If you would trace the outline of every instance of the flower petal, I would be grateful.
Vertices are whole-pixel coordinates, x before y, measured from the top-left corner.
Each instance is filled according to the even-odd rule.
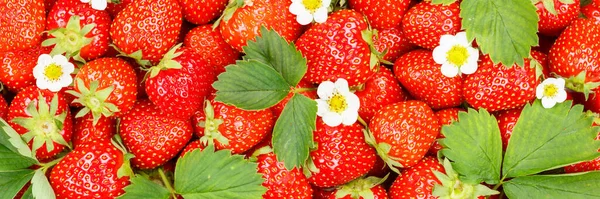
[[[68,74],[69,74],[73,73],[74,69],[74,64],[73,64],[69,62],[66,63],[62,65],[62,69],[63,73]]]
[[[328,8],[331,3],[331,0],[322,0],[322,7],[320,8]]]
[[[560,89],[562,90],[559,90],[557,94],[554,96],[554,100],[559,103],[560,103],[564,102],[567,98],[567,94],[565,90],[564,89]]]
[[[443,65],[442,63],[441,71],[444,76],[452,78],[453,77],[457,76],[459,71],[458,67],[456,67],[453,65],[449,63],[444,63]]]
[[[92,0],[92,8],[98,10],[105,10],[107,6],[107,0]]]
[[[452,35],[442,35],[440,39],[440,46],[450,46],[450,47],[456,44],[455,37]]]
[[[562,78],[556,78],[555,82],[554,82],[557,87],[557,88],[562,89],[566,88],[565,87],[565,80]]]
[[[85,3],[89,3],[91,1],[89,0],[81,0],[81,2]]]
[[[346,94],[350,92],[349,89],[347,80],[346,80],[342,78],[338,78],[335,83],[335,89],[337,89],[337,91],[345,95]]]
[[[454,38],[457,44],[461,44],[461,45],[469,47],[470,46],[472,45],[468,42],[467,38],[466,33],[467,32],[460,32],[456,34]]]
[[[448,46],[437,46],[433,51],[432,55],[435,62],[439,64],[443,64],[447,62],[447,53],[450,49],[452,47]]]
[[[72,82],[73,80],[70,74],[66,74],[62,76],[61,76],[58,82],[59,82],[61,87],[65,87],[69,86]]]
[[[296,19],[298,23],[302,25],[306,25],[310,24],[313,20],[313,15],[308,12],[305,9],[298,14],[297,15]]]
[[[356,111],[347,111],[349,112],[344,112],[342,115],[342,124],[347,125],[351,125],[355,123],[357,121],[358,117],[358,112]]]
[[[326,22],[327,18],[328,18],[328,14],[327,7],[321,7],[323,8],[319,8],[314,14],[314,18],[315,22],[319,23],[323,23]]]
[[[327,100],[333,93],[335,88],[335,84],[333,82],[329,81],[325,81],[320,84],[319,85],[317,89],[317,93],[320,99],[322,99]]]
[[[347,106],[347,110],[349,110],[358,111],[358,110],[360,107],[360,101],[356,94],[352,93],[348,93],[345,97],[346,98]]]
[[[292,1],[294,2],[290,5],[289,10],[292,14],[297,15],[303,10],[305,10],[305,8],[301,3],[301,1]]]
[[[317,115],[320,116],[324,116],[326,112],[330,112],[329,107],[328,102],[322,99],[317,99],[315,100],[317,103]]]
[[[40,65],[46,66],[50,64],[51,62],[52,64],[52,60],[53,60],[51,56],[47,54],[42,54],[38,57],[38,61],[37,64]]]
[[[57,92],[61,90],[63,88],[60,84],[59,82],[51,83],[53,82],[48,82],[47,86],[46,87],[48,88],[45,88],[53,92]]]
[[[48,84],[47,80],[46,82],[44,78],[37,78],[36,81],[36,86],[40,89],[46,89],[48,85]]]
[[[544,91],[546,84],[544,83],[539,84],[536,88],[536,98],[538,99],[542,99],[544,96]]]
[[[329,112],[322,116],[322,118],[323,122],[327,125],[333,127],[339,126],[342,122],[342,116],[336,113]]]
[[[542,104],[544,108],[552,108],[556,103],[557,102],[553,99],[549,97],[543,97],[541,100]]]
[[[67,63],[68,63],[68,61],[65,56],[61,55],[56,55],[52,57],[52,61],[56,64],[59,65],[63,65]]]
[[[467,61],[464,65],[460,67],[460,72],[464,74],[471,74],[475,73],[478,68],[478,65],[476,61],[475,62],[471,62]]]

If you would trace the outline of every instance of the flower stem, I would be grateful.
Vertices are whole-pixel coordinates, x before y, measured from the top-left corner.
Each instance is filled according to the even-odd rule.
[[[158,171],[159,174],[163,183],[166,187],[171,193],[173,198],[177,198],[175,192],[175,191],[170,182],[167,178],[162,168],[159,168]]]
[[[297,93],[305,92],[314,91],[318,89],[316,88],[294,88],[292,91],[292,92]]]
[[[42,163],[38,164],[40,165],[43,172],[43,173],[47,173],[45,172],[51,167],[55,165],[62,160],[65,156],[63,156],[61,157],[56,159],[50,162],[46,163]]]

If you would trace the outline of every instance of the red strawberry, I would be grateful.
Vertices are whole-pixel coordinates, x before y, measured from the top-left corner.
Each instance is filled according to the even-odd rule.
[[[240,57],[240,52],[236,50],[226,43],[221,34],[218,30],[213,30],[210,25],[203,25],[195,28],[191,30],[185,37],[184,46],[188,47],[192,49],[201,56],[203,60],[207,61],[210,66],[213,66],[217,75],[225,71],[225,66],[236,63],[234,62]]]
[[[358,112],[362,119],[363,119],[368,123],[376,112],[382,107],[389,104],[397,102],[404,101],[408,98],[408,94],[404,92],[399,83],[394,76],[391,70],[385,67],[380,67],[379,71],[374,76],[365,83],[363,87],[355,92],[360,101],[361,105]]]
[[[443,109],[436,112],[435,113],[438,119],[440,125],[444,126],[445,125],[451,125],[453,122],[458,120],[458,113],[465,110],[458,108],[450,108],[446,109]],[[439,149],[440,151],[443,147],[439,144],[438,140],[445,137],[442,133],[439,133],[438,136],[428,152],[429,155],[433,156],[437,156]]]
[[[227,0],[204,0],[200,1],[192,0],[179,0],[179,2],[182,7],[183,11],[183,15],[186,20],[194,24],[199,25],[203,25],[208,23],[219,16],[223,12],[227,5],[229,1]]]
[[[395,62],[394,67],[395,75],[402,84],[415,99],[421,100],[427,103],[432,109],[441,109],[454,107],[460,105],[463,100],[462,90],[463,86],[463,79],[461,76],[457,76],[450,78],[443,75],[441,71],[441,65],[436,63],[433,58],[432,51],[422,49],[415,50],[403,55]]]
[[[298,49],[307,60],[308,69],[305,78],[312,83],[319,84],[324,81],[334,81],[339,78],[343,78],[347,80],[350,86],[356,86],[365,83],[376,72],[375,68],[370,66],[370,50],[369,45],[366,41],[362,39],[361,33],[367,29],[367,24],[364,20],[363,15],[356,11],[350,10],[341,10],[330,14],[326,22],[312,26],[297,40],[296,44]]]
[[[122,167],[129,167],[128,162],[124,161],[124,156],[123,152],[113,145],[109,139],[98,139],[81,145],[64,157],[52,170],[50,174],[50,183],[55,193],[57,198],[95,198],[99,199],[104,198],[115,198],[125,192],[123,188],[130,184],[129,180],[129,176],[119,176],[119,169]]]
[[[135,0],[120,0],[116,3],[112,2],[108,2],[106,10],[111,16],[113,18],[115,18],[118,14],[120,12],[128,5]]]
[[[321,119],[317,119],[316,129],[314,132],[314,140],[317,146],[316,149],[310,152],[310,163],[314,164],[314,167],[310,166],[307,168],[316,168],[316,170],[311,169],[311,175],[309,178],[309,182],[314,185],[320,187],[331,187],[345,184],[367,173],[374,165],[376,158],[376,151],[366,143],[363,132],[363,127],[358,123],[348,126],[344,125],[340,125],[336,127],[331,127],[325,124]]]
[[[38,46],[42,38],[42,33],[45,29],[46,16],[44,0],[3,0],[0,4],[0,31],[0,52],[19,50],[24,50]]]
[[[444,172],[444,168],[436,158],[432,157],[425,157],[417,164],[412,167],[402,171],[396,179],[392,185],[389,190],[390,197],[391,199],[410,198],[420,198],[433,199],[438,197],[433,196],[432,191],[435,184],[439,184],[441,183],[434,174],[433,170],[441,172]]]
[[[102,117],[98,120],[96,125],[93,124],[93,118],[91,114],[88,114],[82,117],[75,118],[73,135],[72,142],[74,147],[76,148],[83,144],[94,140],[103,139],[108,139],[112,138],[115,133],[116,129],[116,122],[113,118]]]
[[[401,22],[402,17],[409,7],[411,0],[349,0],[349,4],[351,8],[364,14],[369,21],[372,27],[376,29],[386,29],[399,26]]]
[[[64,150],[68,146],[72,136],[72,118],[65,99],[61,93],[54,93],[48,90],[41,90],[35,86],[30,86],[19,92],[12,101],[9,107],[9,111],[6,117],[9,125],[18,133],[19,133],[32,149],[37,158],[42,161],[51,158]]]
[[[538,1],[534,1],[537,9],[537,13],[540,18],[538,25],[538,29],[541,34],[549,35],[554,36],[559,35],[562,31],[566,27],[574,20],[578,18],[580,7],[580,0],[574,0],[569,4],[565,3],[564,4],[565,0],[558,0],[548,1],[540,0]]]
[[[261,185],[267,188],[267,192],[263,194],[263,199],[276,199],[280,198],[301,199],[308,199],[312,198],[312,193],[313,191],[307,179],[299,168],[295,168],[291,171],[286,169],[284,163],[277,160],[276,156],[268,146],[257,151],[256,157],[258,165],[258,173],[262,174],[262,175],[265,180]]]
[[[110,34],[115,45],[123,52],[130,55],[141,50],[141,58],[150,61],[154,63],[158,63],[164,54],[176,43],[182,24],[182,15],[181,8],[177,0],[138,0],[132,2],[121,11],[114,19],[111,25]]]
[[[515,65],[510,68],[500,64],[494,64],[488,55],[484,55],[481,59],[478,70],[474,73],[465,77],[464,82],[463,94],[467,102],[476,109],[484,108],[491,112],[495,111],[512,109],[520,107],[535,99],[535,90],[540,81],[536,73],[536,68],[530,66],[530,60],[525,58],[523,67]],[[536,51],[531,52],[532,57],[540,63],[542,68],[545,68],[546,62],[546,55]]]
[[[190,142],[189,142],[181,152],[180,155],[180,157],[182,157],[189,152],[190,152],[196,149],[200,149],[202,150],[204,149],[204,145],[202,144],[200,140],[195,140]]]
[[[502,139],[503,150],[506,150],[509,140],[512,134],[513,129],[517,122],[520,116],[522,109],[523,108],[517,108],[519,109],[514,109],[502,111],[494,113],[494,114],[497,119]]]
[[[137,101],[132,110],[122,117],[119,127],[123,142],[128,149],[135,156],[132,160],[132,164],[137,168],[144,169],[150,169],[155,168],[165,163],[177,155],[186,145],[191,138],[193,133],[193,128],[189,120],[185,119],[180,119],[168,117],[149,101],[145,100]]]
[[[335,190],[334,188],[327,188],[317,187],[313,185],[311,185],[311,186],[313,190],[313,199],[327,199],[332,195]]]
[[[410,8],[404,16],[402,22],[402,27],[405,35],[412,43],[424,48],[432,50],[439,45],[440,37],[447,34],[454,35],[460,31],[461,27],[461,19],[459,16],[460,11],[459,2],[456,2],[446,6],[441,4],[435,5],[428,1],[423,1]]]
[[[600,21],[600,1],[597,2],[599,3],[594,3],[596,2],[587,5],[581,8],[581,12],[584,16],[588,18],[596,21]]]
[[[336,189],[333,194],[329,195],[329,199],[365,199],[369,198],[374,199],[388,199],[388,195],[385,189],[381,184],[385,181],[385,178],[369,177],[357,179]]]
[[[35,79],[33,75],[33,69],[37,64],[38,57],[42,54],[50,52],[47,49],[39,47],[34,47],[34,48],[22,50],[16,50],[4,52],[0,52],[0,60],[2,60],[0,63],[0,81],[5,85],[8,90],[16,93],[25,88],[32,85],[35,85]]]
[[[7,102],[4,97],[0,94],[0,119],[6,120],[6,116],[8,112],[8,106]]]
[[[200,138],[204,145],[210,142],[214,142],[217,150],[222,149],[230,149],[235,154],[240,154],[248,150],[261,141],[272,129],[274,125],[272,110],[268,109],[257,111],[248,111],[218,102],[212,99],[206,101],[205,107],[204,111],[198,111],[193,120],[195,124],[195,132]]]
[[[410,42],[403,33],[400,26],[399,27],[395,27],[387,29],[379,30],[377,37],[374,34],[373,43],[377,51],[381,52],[388,51],[383,57],[383,59],[393,63],[395,62],[397,58],[416,47],[412,44]]]

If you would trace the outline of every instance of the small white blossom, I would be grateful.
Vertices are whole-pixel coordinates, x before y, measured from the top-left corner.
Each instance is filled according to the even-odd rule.
[[[107,0],[79,0],[84,3],[90,3],[90,1],[91,1],[91,5],[93,9],[98,10],[105,10],[107,6]]]
[[[47,54],[43,54],[38,57],[37,65],[33,68],[33,74],[36,79],[36,84],[38,88],[43,89],[47,89],[53,92],[58,92],[64,87],[69,86],[73,80],[71,74],[74,70],[74,65],[67,60],[65,56],[59,55],[51,56]]]
[[[341,124],[348,125],[354,124],[358,118],[358,110],[360,106],[360,102],[357,96],[349,90],[348,83],[345,79],[340,78],[335,83],[328,81],[323,82],[318,86],[317,93],[320,99],[316,99],[318,107],[317,115],[321,117],[326,125],[334,127]]]
[[[544,108],[551,108],[555,106],[555,104],[563,102],[566,100],[567,96],[565,89],[565,80],[561,78],[549,78],[544,80],[541,84],[537,86],[536,91],[536,97],[541,100],[542,104]]]
[[[318,23],[322,23],[326,21],[328,16],[328,8],[332,0],[292,0],[292,4],[290,5],[289,10],[292,14],[296,15],[296,21],[302,25],[306,25],[310,23],[314,20]]]
[[[441,71],[444,76],[450,77],[454,77],[462,73],[465,74],[472,74],[476,71],[478,67],[477,62],[479,58],[479,51],[471,46],[470,42],[468,42],[465,32],[459,32],[455,36],[449,35],[443,35],[440,40],[440,45],[433,50],[433,56],[435,63],[442,64]]]

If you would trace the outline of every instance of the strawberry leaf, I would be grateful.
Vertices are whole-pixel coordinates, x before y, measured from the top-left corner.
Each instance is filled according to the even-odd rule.
[[[457,1],[458,0],[432,0],[431,3],[435,5],[441,4],[445,5],[449,5]]]
[[[32,187],[30,185],[27,190],[24,193],[21,198],[22,199],[34,199],[32,191]]]
[[[156,183],[149,180],[141,175],[138,175],[130,179],[131,184],[124,188],[125,193],[118,198],[121,199],[130,199],[128,198],[135,199],[139,198],[150,199],[170,199],[171,193],[166,188]]]
[[[224,150],[214,151],[214,145],[209,145],[203,150],[196,149],[188,153],[178,160],[175,169],[175,179],[174,186],[177,193],[182,195],[185,199],[214,199],[218,198],[241,199],[260,199],[267,189],[262,186],[263,180],[262,175],[257,173],[257,164],[244,159],[244,156],[238,155],[232,155],[230,150]]]
[[[458,117],[458,121],[451,125],[446,125],[442,127],[442,132],[445,137],[438,142],[445,148],[440,151],[442,155],[453,161],[452,166],[460,175],[459,177],[463,182],[471,184],[478,184],[483,181],[489,184],[496,184],[500,182],[500,174],[502,159],[502,145],[499,127],[495,118],[488,113],[485,109],[481,109],[479,112],[469,108],[468,113],[460,112]]]
[[[539,18],[533,5],[530,0],[507,0],[503,1],[491,0],[463,0],[460,6],[461,8],[462,28],[466,30],[467,38],[472,42],[475,38],[479,47],[484,54],[489,54],[494,63],[501,63],[507,66],[511,66],[515,63],[523,67],[524,63],[524,58],[528,58],[532,47],[538,44],[537,29]]]
[[[550,109],[543,108],[540,101],[536,100],[532,105],[526,105],[513,129],[512,134],[506,150],[503,168],[503,175],[508,178],[530,175],[549,170],[562,167],[573,163],[590,160],[594,159],[600,155],[597,151],[600,147],[600,141],[595,140],[600,129],[596,127],[592,127],[592,123],[594,118],[583,113],[583,106],[579,105],[571,107],[571,101],[561,103]]]
[[[29,169],[19,169],[21,170],[4,171],[0,171],[0,198],[13,198],[21,189],[25,184],[31,180],[34,174],[34,171]]]
[[[36,170],[31,180],[32,194],[34,198],[39,199],[55,199],[56,197],[54,191],[51,186],[46,176],[42,170],[43,169],[39,169],[37,170]]]
[[[596,198],[600,198],[600,193],[597,188],[600,187],[600,171],[596,171],[594,172],[573,174],[569,175],[557,175],[535,176],[527,176],[514,178],[504,184],[504,191],[508,198],[568,198],[573,199]]]
[[[21,139],[20,135],[15,132],[4,120],[0,119],[0,171],[10,171],[18,169],[22,169],[27,168],[37,162],[34,158],[32,153],[30,149],[25,142]]]
[[[246,61],[239,61],[234,65],[227,66],[226,71],[220,74],[217,81],[212,86],[217,90],[215,100],[247,110],[259,110],[268,108],[276,104],[285,98],[290,91],[290,86],[282,76],[272,67],[256,60],[250,60]]]
[[[245,53],[244,60],[256,60],[271,66],[282,75],[289,85],[295,87],[303,77],[307,70],[307,61],[297,49],[294,43],[290,44],[274,30],[268,30],[264,27],[261,27],[261,37],[256,37],[256,41],[248,41],[247,46],[243,47]]]
[[[313,132],[316,128],[316,118],[317,106],[315,101],[301,94],[295,94],[286,105],[281,114],[274,127],[272,141],[274,153],[275,153],[279,161],[284,162],[287,169],[291,170],[295,167],[299,167],[303,165],[308,158],[310,148],[314,145],[313,140]]]

